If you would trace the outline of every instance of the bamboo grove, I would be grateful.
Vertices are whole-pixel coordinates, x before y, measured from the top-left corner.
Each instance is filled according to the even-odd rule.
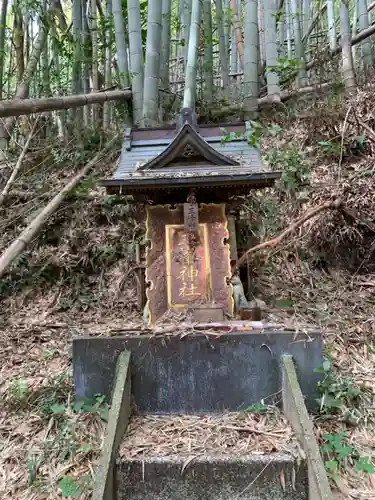
[[[56,110],[44,113],[50,121],[50,129],[62,139],[73,130],[100,126],[103,131],[114,129],[118,120],[137,126],[151,126],[170,119],[186,100],[203,110],[240,107],[250,118],[264,102],[276,103],[292,94],[309,92],[313,88],[341,84],[347,92],[353,91],[358,83],[370,78],[373,61],[372,35],[375,31],[372,12],[375,4],[362,0],[86,0],[12,0],[2,0],[0,15],[0,99],[17,99],[62,97],[64,104],[58,109],[47,103],[42,109]],[[89,101],[96,103],[66,111],[75,102],[73,96],[94,94],[115,89],[131,89],[132,105],[119,108],[104,97]],[[17,117],[9,116],[1,122],[0,147],[4,149],[14,129]]]

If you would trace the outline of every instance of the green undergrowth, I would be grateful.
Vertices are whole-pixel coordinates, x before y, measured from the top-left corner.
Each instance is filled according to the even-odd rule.
[[[368,413],[367,408],[371,403],[373,395],[369,389],[356,383],[354,379],[348,375],[343,375],[335,368],[333,355],[326,353],[322,367],[315,371],[321,374],[321,379],[318,383],[318,391],[321,396],[317,399],[319,416],[317,420],[329,432],[322,432],[320,448],[328,475],[333,481],[339,481],[340,477],[354,470],[357,475],[375,472],[373,458],[369,455],[362,454],[357,447],[356,441],[351,438],[353,428],[362,425],[366,426]]]
[[[316,370],[322,377],[318,384],[318,389],[320,396],[318,400],[319,408],[319,412],[322,417],[327,416],[329,417],[333,415],[349,425],[357,425],[363,417],[361,411],[370,393],[366,387],[362,387],[355,383],[352,377],[346,375],[342,375],[333,365],[333,357],[327,354],[324,360],[322,367]]]
[[[370,457],[361,455],[356,448],[355,444],[351,444],[347,433],[343,432],[336,433],[324,433],[322,436],[323,442],[320,447],[322,453],[325,459],[325,467],[330,478],[336,480],[350,467],[354,467],[358,473],[375,473],[375,468]]]

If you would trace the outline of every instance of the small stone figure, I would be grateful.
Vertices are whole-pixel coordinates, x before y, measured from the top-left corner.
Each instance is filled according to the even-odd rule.
[[[248,302],[245,296],[244,289],[241,281],[239,277],[237,276],[233,276],[231,280],[231,283],[233,287],[234,308],[237,313],[239,312],[241,308],[245,308],[249,307]]]
[[[148,326],[150,313],[149,310],[149,302],[147,301],[144,307],[143,312],[143,323]]]

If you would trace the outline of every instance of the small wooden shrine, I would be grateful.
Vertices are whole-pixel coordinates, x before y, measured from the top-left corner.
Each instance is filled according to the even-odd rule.
[[[237,260],[235,220],[231,213],[251,189],[269,187],[280,177],[280,172],[268,171],[262,163],[258,149],[248,145],[246,138],[247,123],[239,123],[220,126],[198,126],[194,111],[184,108],[178,118],[176,127],[167,127],[126,130],[119,165],[112,178],[103,181],[108,193],[127,195],[141,208],[146,219],[146,238],[148,242],[145,263],[145,277],[148,314],[148,320],[151,325],[170,309],[180,311],[207,306],[221,311],[221,316],[233,317],[233,304],[231,279],[231,267]]]

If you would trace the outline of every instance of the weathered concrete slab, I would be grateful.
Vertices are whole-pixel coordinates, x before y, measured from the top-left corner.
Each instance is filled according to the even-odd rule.
[[[140,412],[153,413],[203,413],[227,410],[236,411],[275,394],[280,402],[282,384],[280,358],[281,354],[291,354],[296,363],[302,391],[309,406],[314,406],[316,396],[316,386],[319,376],[313,370],[322,365],[322,341],[320,333],[298,334],[294,332],[270,331],[264,332],[235,332],[215,337],[211,335],[180,336],[157,336],[81,337],[73,340],[73,375],[77,398],[91,397],[96,394],[110,396],[116,361],[120,352],[126,349],[131,352],[132,389],[137,407]]]
[[[288,355],[283,355],[281,360],[282,372],[282,394],[284,411],[292,426],[293,430],[303,449],[306,455],[308,467],[309,500],[332,500],[332,495],[324,465],[321,457],[319,447],[315,435],[312,422],[309,417],[299,385],[295,368],[292,357]]]
[[[159,500],[263,500],[308,500],[307,473],[305,464],[301,463],[299,468],[290,455],[278,454],[266,456],[222,457],[203,457],[187,462],[186,458],[176,459],[161,459],[126,461],[118,461],[116,471],[117,500],[142,500],[146,499]]]

